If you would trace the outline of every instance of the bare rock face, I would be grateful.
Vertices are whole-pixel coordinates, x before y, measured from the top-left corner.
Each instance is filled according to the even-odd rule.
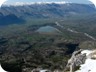
[[[85,63],[86,58],[86,54],[81,54],[81,50],[82,52],[81,48],[80,50],[76,51],[72,54],[72,56],[68,61],[68,63],[64,71],[65,72],[69,70],[71,71],[69,72],[74,72],[80,65]]]

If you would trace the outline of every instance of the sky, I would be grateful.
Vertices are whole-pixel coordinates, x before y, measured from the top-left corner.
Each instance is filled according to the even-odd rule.
[[[20,2],[57,2],[64,1],[76,3],[91,3],[87,0],[7,0],[6,4],[7,3],[11,3]]]
[[[20,3],[26,3],[27,2],[27,3],[30,3],[30,2],[71,2],[71,3],[84,3],[84,4],[88,4],[88,3],[94,3],[96,7],[96,0],[90,0],[90,1],[89,0],[0,0],[0,7],[2,5],[2,2],[3,4],[5,3],[5,4],[9,4],[9,5],[11,4],[12,5],[16,4],[17,1],[20,4]],[[4,2],[4,3],[3,2]]]
[[[2,4],[14,5],[18,4],[16,5],[20,4],[19,5],[23,3],[23,4],[26,3],[28,4],[32,2],[59,2],[59,3],[63,2],[67,2],[68,4],[68,2],[73,3],[79,3],[83,4],[81,3],[87,4],[91,3],[92,5],[92,2],[95,6],[96,8],[96,0],[0,0],[0,8]]]

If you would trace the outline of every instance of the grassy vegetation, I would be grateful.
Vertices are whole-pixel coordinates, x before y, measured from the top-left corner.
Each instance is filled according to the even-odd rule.
[[[79,31],[83,31],[82,32],[86,31],[87,28],[85,30],[81,30],[81,27],[78,26],[80,26],[81,19],[75,20],[70,18],[68,22],[67,18],[65,19],[58,18],[60,19],[32,19],[30,20],[28,19],[25,24],[21,24],[19,25],[15,24],[6,26],[0,28],[0,60],[4,65],[4,67],[8,67],[5,65],[8,64],[11,66],[7,69],[11,70],[9,69],[13,66],[13,71],[14,70],[18,68],[18,64],[19,66],[19,68],[23,69],[23,67],[25,68],[29,68],[33,69],[38,67],[47,68],[52,70],[56,69],[60,69],[63,70],[66,65],[68,60],[70,57],[72,53],[73,49],[75,50],[79,48],[83,48],[87,47],[87,43],[82,44],[81,42],[92,40],[81,33],[73,33],[67,30],[67,28],[77,29],[75,30]],[[37,29],[43,26],[47,26],[46,25],[54,27],[61,31],[61,33],[42,33],[36,32]],[[60,23],[60,25],[64,26],[64,28],[57,27],[55,23],[56,21]],[[85,29],[85,24],[82,28],[84,27]],[[15,68],[13,65],[17,66]],[[93,47],[93,45],[91,44],[92,46],[90,47]],[[82,24],[84,21],[83,19]],[[89,27],[90,25],[89,23],[89,26],[86,27]],[[76,24],[79,23],[80,23],[80,24]]]

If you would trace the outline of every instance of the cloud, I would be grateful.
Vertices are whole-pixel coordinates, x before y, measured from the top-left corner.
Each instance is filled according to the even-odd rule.
[[[8,0],[0,0],[0,8],[2,4],[6,1]]]
[[[96,0],[88,0],[91,1],[95,6],[96,8]]]
[[[12,4],[9,5],[13,5],[16,6],[20,5],[20,6],[24,5],[37,4],[52,4],[50,3],[62,4],[69,3],[64,1],[56,2],[52,2],[54,1],[50,2],[16,2]],[[8,5],[8,4],[7,3],[7,5]]]

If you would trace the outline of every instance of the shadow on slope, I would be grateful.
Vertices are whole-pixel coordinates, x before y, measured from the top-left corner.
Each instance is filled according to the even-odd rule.
[[[0,24],[1,26],[13,24],[20,24],[25,23],[25,20],[22,19],[17,17],[18,16],[12,15],[14,14],[10,14],[5,16],[1,15],[0,18]]]

